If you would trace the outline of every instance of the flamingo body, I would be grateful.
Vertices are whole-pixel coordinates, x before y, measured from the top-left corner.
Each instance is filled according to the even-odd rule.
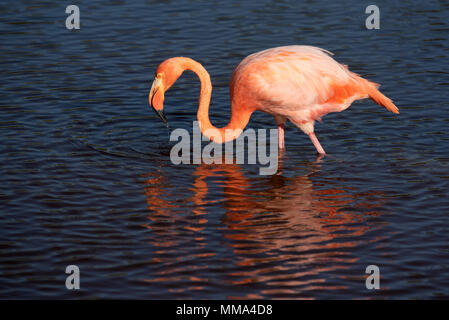
[[[216,128],[210,123],[208,112],[212,87],[208,72],[197,62],[188,58],[172,58],[161,63],[156,72],[156,78],[150,93],[150,103],[159,114],[162,109],[163,94],[176,80],[184,70],[192,70],[199,76],[201,83],[201,92],[199,101],[198,118],[202,133],[217,142],[225,142],[236,138],[246,126],[252,113],[257,110],[273,115],[278,125],[279,148],[284,148],[284,123],[288,119],[308,135],[319,153],[325,153],[314,133],[314,122],[330,112],[339,112],[345,110],[357,99],[370,98],[380,105],[395,113],[399,113],[398,109],[390,100],[377,90],[378,84],[369,81],[352,72],[344,65],[340,64],[331,57],[331,53],[323,49],[310,46],[286,46],[265,50],[248,56],[237,66],[232,75],[230,84],[231,106],[231,120],[225,128]],[[235,130],[235,134],[225,135],[226,129]],[[215,129],[215,133],[209,133]]]

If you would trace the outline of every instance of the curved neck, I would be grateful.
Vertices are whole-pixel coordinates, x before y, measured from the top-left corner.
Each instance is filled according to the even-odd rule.
[[[231,118],[228,124],[222,128],[217,128],[210,122],[209,115],[209,108],[212,90],[212,86],[209,74],[201,64],[189,58],[184,58],[186,59],[183,64],[184,69],[192,71],[200,78],[201,88],[199,99],[199,105],[197,115],[200,129],[202,134],[211,140],[218,143],[222,143],[236,139],[241,133],[249,121],[252,112],[250,111],[238,102],[232,101],[231,110]]]

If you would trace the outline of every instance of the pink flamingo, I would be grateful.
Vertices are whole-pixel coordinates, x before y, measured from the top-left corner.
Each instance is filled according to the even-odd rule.
[[[222,143],[236,139],[244,129],[254,111],[259,110],[273,115],[278,126],[278,147],[284,149],[284,125],[287,119],[291,121],[309,136],[319,154],[326,154],[314,132],[314,122],[330,112],[340,112],[346,109],[357,99],[371,98],[376,103],[397,114],[400,113],[392,101],[377,90],[378,84],[371,82],[348,70],[347,66],[340,64],[330,57],[332,53],[320,48],[309,46],[285,46],[265,50],[248,56],[237,66],[232,75],[230,84],[231,116],[229,123],[223,128],[214,128],[209,119],[209,110],[212,88],[209,74],[201,64],[189,58],[183,57],[175,57],[166,60],[159,65],[149,95],[149,103],[163,121],[167,124],[163,109],[164,94],[182,74],[186,70],[190,70],[197,74],[201,83],[201,87],[197,117],[202,134],[215,142]]]

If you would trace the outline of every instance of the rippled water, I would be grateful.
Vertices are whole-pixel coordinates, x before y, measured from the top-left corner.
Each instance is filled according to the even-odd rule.
[[[3,1],[0,5],[1,61],[0,184],[0,297],[5,298],[445,298],[449,298],[449,139],[446,134],[449,123],[448,98],[449,17],[447,1],[376,1],[381,11],[381,30],[365,29],[365,2],[267,1],[248,2],[180,1],[78,1],[81,13],[81,30],[65,29],[65,3],[54,1]],[[189,56],[201,62],[210,73],[214,87],[211,110],[211,121],[219,127],[229,120],[228,84],[233,68],[248,54],[271,47],[291,44],[317,45],[336,53],[335,58],[353,71],[382,84],[381,90],[394,100],[402,113],[397,116],[367,100],[355,103],[346,112],[327,115],[315,130],[329,156],[317,160],[309,139],[290,123],[286,128],[286,154],[280,157],[277,175],[259,176],[259,165],[173,165],[169,160],[170,147],[167,130],[148,107],[148,93],[156,66],[170,56]],[[192,129],[200,86],[194,74],[186,73],[166,95],[165,108],[171,127]],[[81,269],[81,291],[65,289],[66,265],[76,264]],[[382,290],[372,291],[365,289],[366,265],[380,266]],[[276,128],[271,116],[256,112],[249,123],[249,128]]]

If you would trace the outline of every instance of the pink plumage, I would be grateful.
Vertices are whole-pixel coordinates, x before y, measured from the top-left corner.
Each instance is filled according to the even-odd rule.
[[[163,94],[185,70],[193,70],[201,80],[201,91],[197,116],[202,133],[217,142],[225,142],[236,138],[247,124],[252,113],[257,110],[273,115],[278,125],[279,139],[279,148],[284,148],[284,123],[288,119],[308,135],[319,153],[325,153],[314,133],[314,121],[331,112],[339,112],[348,108],[354,100],[369,98],[395,113],[400,113],[392,101],[377,90],[378,84],[369,81],[352,72],[344,65],[338,63],[331,57],[332,53],[320,48],[309,46],[286,46],[265,50],[248,56],[237,66],[232,75],[230,87],[231,101],[231,119],[227,126],[220,128],[213,127],[209,119],[209,107],[212,88],[209,75],[202,65],[192,59],[180,57],[169,59],[160,64],[156,72],[157,76],[150,93],[150,103],[160,115],[162,111]],[[237,132],[226,136],[227,129]],[[211,136],[210,130],[217,132]]]
[[[244,95],[250,99],[246,102],[255,105],[256,109],[274,115],[281,131],[283,131],[283,125],[287,118],[309,135],[320,153],[325,153],[313,133],[314,121],[331,112],[339,112],[348,108],[354,100],[371,97],[375,101],[395,113],[399,113],[394,104],[377,90],[378,85],[362,78],[348,69],[345,65],[340,64],[333,59],[330,52],[316,47],[308,46],[287,46],[269,49],[250,55],[241,62],[234,71],[231,81],[231,101],[236,94],[238,100],[244,99],[238,91],[242,89],[246,91]],[[283,140],[278,142],[283,148]]]

